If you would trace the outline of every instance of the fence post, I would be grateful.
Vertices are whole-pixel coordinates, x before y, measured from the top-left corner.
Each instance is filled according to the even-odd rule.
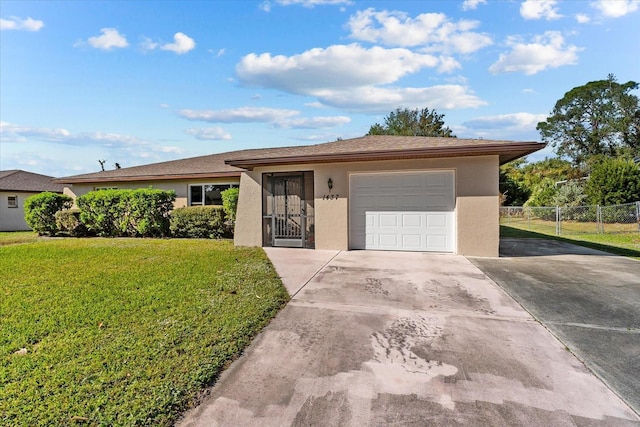
[[[556,207],[556,234],[558,237],[561,233],[561,209],[560,207]]]
[[[604,227],[602,215],[602,210],[600,205],[596,205],[596,225],[597,233],[600,234],[604,233]]]
[[[636,204],[636,218],[638,226],[638,230],[640,231],[640,201],[637,201]]]

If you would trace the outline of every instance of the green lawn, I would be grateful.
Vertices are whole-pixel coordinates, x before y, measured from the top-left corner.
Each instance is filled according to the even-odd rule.
[[[555,236],[555,229],[551,230],[538,228],[534,231],[524,227],[520,227],[514,224],[500,225],[500,237],[530,238],[545,238],[568,242],[603,251],[629,257],[635,258],[640,260],[640,232],[616,233],[607,234],[587,233],[582,234]]]
[[[27,243],[34,242],[39,239],[38,235],[34,232],[30,231],[26,231],[22,232],[0,232],[0,246],[21,243]]]
[[[0,233],[0,425],[170,425],[242,350],[288,300],[288,295],[261,248],[234,248],[230,241],[160,239],[32,239],[30,243],[6,244],[11,233]]]

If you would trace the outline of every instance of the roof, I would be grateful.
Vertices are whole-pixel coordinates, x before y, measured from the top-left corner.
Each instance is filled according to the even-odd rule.
[[[6,170],[4,171],[0,171],[0,191],[31,192],[41,192],[48,191],[62,193],[64,188],[63,184],[53,183],[53,177],[29,172],[21,170]]]
[[[208,178],[239,177],[243,171],[252,169],[257,166],[311,163],[345,162],[354,161],[427,158],[490,155],[498,155],[502,164],[544,148],[546,144],[537,142],[522,142],[473,139],[370,135],[362,137],[312,145],[242,150],[119,169],[66,177],[55,180],[61,183],[76,183],[167,180]]]
[[[239,152],[228,152],[176,160],[118,169],[59,178],[55,181],[63,183],[102,182],[117,181],[147,181],[204,178],[233,177],[239,177],[244,169],[225,164],[224,160],[230,156],[237,156]],[[255,157],[261,149],[256,150],[244,150],[250,152],[246,155]]]
[[[246,169],[251,169],[257,166],[309,163],[351,162],[356,161],[448,157],[492,155],[498,155],[502,164],[542,149],[547,144],[536,142],[519,142],[494,140],[433,137],[377,135],[368,135],[363,137],[308,146],[288,147],[261,153],[252,157],[245,153],[235,158],[228,155],[227,164]]]

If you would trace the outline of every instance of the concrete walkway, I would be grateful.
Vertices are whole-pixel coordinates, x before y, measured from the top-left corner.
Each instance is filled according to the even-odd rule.
[[[462,256],[419,253],[356,251],[338,253],[275,248],[267,252],[294,297],[245,352],[221,377],[202,404],[186,414],[179,426],[385,426],[390,425],[471,426],[640,426],[640,419],[554,337],[474,265]]]

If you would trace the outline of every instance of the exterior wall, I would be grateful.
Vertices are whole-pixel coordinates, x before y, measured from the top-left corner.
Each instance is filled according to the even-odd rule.
[[[73,184],[69,185],[64,188],[64,194],[68,195],[74,199],[98,188],[102,188],[135,189],[153,187],[154,189],[167,190],[174,190],[176,193],[176,199],[174,203],[174,208],[188,206],[189,200],[189,186],[196,184],[238,184],[240,179],[231,177],[219,178],[195,180],[146,181],[135,181],[127,182],[121,181],[81,184]]]
[[[234,233],[234,244],[240,246],[262,246],[262,172],[248,172],[242,174],[240,181],[240,189],[236,217],[236,221]]]
[[[25,212],[24,211],[24,201],[29,197],[39,193],[11,192],[2,191],[0,194],[0,231],[23,231],[30,230],[30,228],[26,223],[24,219]],[[17,196],[18,208],[8,208],[8,196]]]
[[[262,173],[314,170],[315,226],[316,249],[349,250],[349,174],[373,172],[379,173],[418,170],[454,170],[456,182],[456,253],[464,255],[481,256],[498,256],[499,234],[499,193],[498,186],[499,164],[498,156],[480,156],[472,157],[360,162],[298,165],[256,168],[253,172],[244,173],[242,177],[235,236],[236,245],[262,246],[262,194],[261,185]],[[329,192],[327,182],[330,177],[334,188]],[[322,198],[332,194],[334,198]]]

